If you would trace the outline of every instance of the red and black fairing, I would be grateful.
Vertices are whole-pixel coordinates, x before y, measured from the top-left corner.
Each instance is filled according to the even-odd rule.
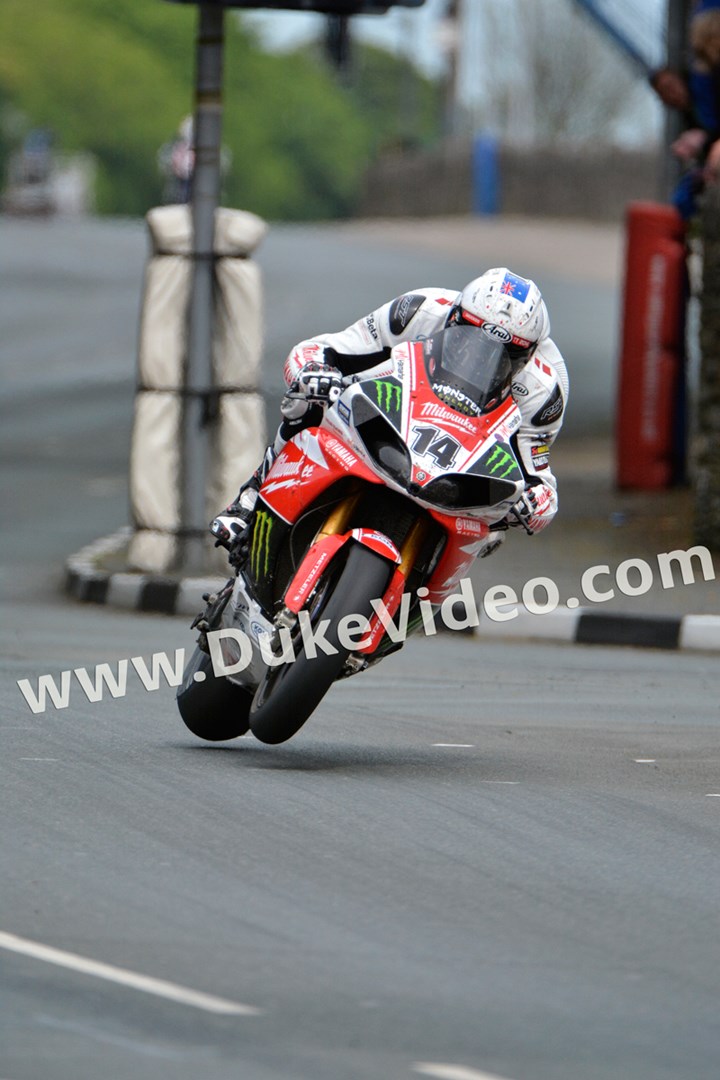
[[[314,552],[333,531],[333,513],[336,509],[343,519],[338,535],[373,548],[391,562],[418,520],[426,523],[410,577],[412,589],[418,587],[444,541],[443,530],[434,524],[429,514],[406,496],[388,489],[381,478],[371,471],[348,445],[331,432],[322,428],[310,428],[288,443],[269,472],[260,492],[244,577],[258,600],[271,615],[291,585],[298,588],[301,566],[311,546]],[[393,574],[390,584],[399,604],[403,590]]]
[[[460,399],[452,407],[439,399],[433,387],[432,352],[428,358],[426,342],[405,345],[396,350],[397,375],[361,382],[359,388],[373,407],[371,411],[357,401],[353,408],[354,422],[362,440],[381,439],[381,427],[390,423],[409,453],[409,477],[403,485],[409,496],[421,504],[446,538],[443,551],[427,584],[431,603],[441,603],[471,566],[479,543],[489,536],[489,524],[478,512],[516,497],[524,479],[509,439],[519,420],[518,409],[509,393],[487,412],[476,414],[459,412]]]
[[[395,375],[358,382],[337,407],[337,418],[327,417],[327,426],[306,429],[285,446],[263,484],[258,502],[246,573],[249,585],[270,616],[281,602],[291,611],[299,610],[325,566],[351,541],[373,547],[394,566],[384,600],[392,616],[405,590],[414,594],[420,585],[428,587],[430,603],[437,604],[454,592],[489,532],[488,510],[513,496],[522,475],[508,440],[517,418],[517,409],[509,395],[479,415],[467,415],[439,398],[425,342],[397,348]],[[370,651],[376,650],[383,633],[374,626]],[[380,645],[378,655],[387,648],[387,640]]]

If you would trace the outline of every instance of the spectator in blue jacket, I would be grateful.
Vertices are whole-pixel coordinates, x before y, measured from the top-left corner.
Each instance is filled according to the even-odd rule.
[[[685,167],[686,171],[673,196],[673,201],[685,219],[692,217],[696,210],[696,198],[707,182],[717,182],[720,175],[720,0],[697,0],[691,18],[689,29],[691,56],[689,71],[684,74],[665,68],[654,73],[650,82],[663,103],[684,113],[686,128],[670,148]]]

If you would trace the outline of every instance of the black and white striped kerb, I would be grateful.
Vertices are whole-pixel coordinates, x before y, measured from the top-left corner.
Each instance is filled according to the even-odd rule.
[[[530,640],[561,641],[578,644],[646,647],[664,649],[685,649],[711,651],[720,651],[720,616],[706,615],[667,616],[661,615],[638,615],[583,609],[570,610],[561,608],[545,615],[534,615],[524,610],[518,610],[516,617],[506,622],[497,622],[482,617],[478,633],[481,638],[524,638]]]
[[[118,554],[126,547],[133,530],[126,528],[111,536],[97,541],[70,558],[66,565],[66,591],[78,601],[107,605],[116,608],[173,615],[195,615],[203,606],[202,593],[215,591],[227,580],[220,575],[216,577],[190,577],[179,579],[166,576],[139,573],[102,571],[98,565],[102,558]]]
[[[683,619],[658,616],[626,616],[593,611],[581,614],[578,620],[575,641],[584,644],[624,644],[669,649],[675,649],[679,647]]]
[[[547,614],[535,615],[520,608],[514,618],[501,622],[491,620],[483,615],[474,636],[481,640],[509,638],[572,643],[586,645],[605,645],[712,651],[720,651],[720,615],[688,615],[682,616],[634,615],[579,608],[575,610],[560,608]],[[194,615],[203,607],[202,593],[215,591],[227,580],[221,576],[177,579],[166,576],[137,573],[103,571],[98,566],[103,557],[117,556],[127,545],[133,530],[126,528],[109,537],[96,541],[67,561],[66,590],[79,601],[102,604],[117,608],[174,615]],[[469,631],[448,631],[465,634]]]

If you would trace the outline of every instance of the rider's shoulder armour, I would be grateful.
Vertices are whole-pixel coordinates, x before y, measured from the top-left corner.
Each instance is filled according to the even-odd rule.
[[[435,288],[422,288],[407,293],[397,298],[391,303],[388,315],[389,331],[396,337],[408,338],[408,328],[412,322],[411,333],[417,332],[425,336],[445,324],[446,320],[457,300],[457,295],[454,291]],[[417,315],[422,311],[422,317],[418,320]]]
[[[425,296],[418,293],[407,293],[395,299],[392,303],[389,314],[389,324],[391,332],[396,336],[401,336],[425,300]]]
[[[512,392],[526,423],[530,423],[534,427],[542,429],[551,427],[558,423],[563,414],[568,394],[568,384],[567,373],[563,359],[556,346],[549,339],[545,339],[529,362],[516,374],[512,386]]]

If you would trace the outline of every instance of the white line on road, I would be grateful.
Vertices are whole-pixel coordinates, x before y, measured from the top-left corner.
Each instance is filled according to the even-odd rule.
[[[706,793],[706,797],[715,797],[720,798],[720,793]]]
[[[200,992],[163,980],[147,976],[51,947],[11,934],[0,931],[0,948],[24,955],[65,968],[122,985],[216,1014],[252,1016],[261,1015],[259,1009]]]
[[[635,763],[655,763],[657,759],[634,759]]]
[[[458,744],[440,743],[431,744],[435,747],[442,748],[474,748],[474,744]]]
[[[441,1080],[505,1080],[498,1076],[463,1066],[449,1064],[417,1062],[414,1067],[414,1072]]]

